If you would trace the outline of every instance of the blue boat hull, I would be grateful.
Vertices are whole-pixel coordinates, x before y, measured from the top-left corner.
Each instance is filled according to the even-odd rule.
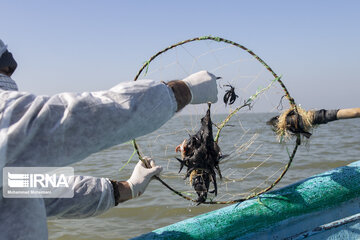
[[[360,161],[314,176],[302,181],[260,196],[260,197],[226,207],[164,227],[133,239],[255,239],[259,240],[266,239],[360,239],[360,231],[359,218],[356,214],[360,213]]]

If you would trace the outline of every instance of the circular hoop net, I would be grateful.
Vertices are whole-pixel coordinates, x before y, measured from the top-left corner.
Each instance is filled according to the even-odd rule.
[[[219,167],[222,174],[222,180],[216,175],[217,187],[217,195],[210,192],[215,188],[212,182],[204,204],[214,204],[240,202],[270,190],[279,182],[290,166],[300,142],[299,136],[286,140],[276,135],[270,126],[266,124],[269,119],[279,114],[286,109],[296,109],[295,102],[290,96],[280,77],[260,58],[254,52],[239,44],[222,38],[207,36],[187,40],[173,45],[155,54],[141,68],[134,80],[149,79],[163,81],[180,80],[197,71],[206,70],[221,78],[217,82],[219,91],[217,104],[211,104],[211,117],[213,124],[213,136],[219,147],[223,156],[220,160]],[[180,153],[175,153],[175,148],[191,135],[195,134],[200,129],[201,121],[208,108],[207,103],[198,105],[189,105],[156,132],[135,140],[134,145],[140,157],[148,156],[154,159],[158,165],[162,165],[164,169],[160,181],[178,195],[188,200],[197,202],[197,195],[188,178],[184,180],[186,169],[179,173],[180,163],[176,158],[181,158]],[[224,96],[232,87],[237,96],[233,104],[225,104]]]

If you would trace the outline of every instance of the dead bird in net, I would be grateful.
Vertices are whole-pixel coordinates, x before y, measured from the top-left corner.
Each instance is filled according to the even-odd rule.
[[[228,84],[229,85],[224,85],[224,87],[228,87],[231,88],[225,91],[225,96],[224,94],[223,100],[225,104],[226,107],[227,104],[231,105],[235,102],[236,98],[240,97],[235,93],[235,89],[232,85]]]
[[[201,129],[195,134],[190,136],[182,142],[182,144],[178,145],[175,150],[176,152],[180,151],[181,153],[182,159],[176,158],[181,164],[179,174],[185,165],[187,168],[185,179],[189,177],[191,183],[198,196],[197,202],[200,204],[206,201],[208,192],[217,195],[217,189],[216,174],[215,169],[218,173],[221,180],[222,176],[219,166],[219,162],[222,157],[220,149],[217,143],[214,141],[212,127],[212,123],[210,115],[210,104],[205,116],[201,120]],[[214,187],[214,191],[209,191],[210,183],[211,181]]]

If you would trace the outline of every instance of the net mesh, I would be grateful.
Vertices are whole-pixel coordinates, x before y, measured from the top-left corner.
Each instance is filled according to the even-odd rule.
[[[180,80],[191,74],[201,70],[206,70],[222,78],[218,83],[218,102],[211,105],[214,138],[218,132],[218,143],[224,156],[219,165],[223,176],[222,181],[217,177],[218,187],[218,195],[209,194],[208,201],[230,201],[255,195],[273,184],[283,172],[291,157],[293,149],[297,147],[295,141],[291,139],[280,144],[278,139],[270,126],[265,123],[272,117],[280,114],[282,110],[292,107],[290,101],[282,97],[287,94],[272,73],[257,59],[246,51],[230,44],[217,41],[194,41],[177,47],[163,53],[147,64],[138,81],[142,79],[155,79],[161,81]],[[164,166],[164,170],[161,176],[163,180],[185,196],[195,199],[197,195],[188,180],[184,180],[185,170],[178,174],[180,165],[176,158],[181,156],[175,152],[175,148],[191,135],[195,134],[200,128],[200,120],[205,114],[208,107],[205,103],[198,105],[189,105],[161,128],[153,133],[136,140],[142,154],[153,158],[157,164]],[[232,105],[224,104],[223,97],[232,86],[238,96]],[[229,122],[225,120],[230,117]]]

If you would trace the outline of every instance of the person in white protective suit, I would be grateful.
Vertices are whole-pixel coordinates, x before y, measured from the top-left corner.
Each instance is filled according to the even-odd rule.
[[[2,167],[62,167],[82,160],[91,154],[149,133],[159,128],[177,112],[188,104],[196,104],[217,101],[217,90],[216,77],[206,71],[197,72],[182,80],[172,81],[165,83],[158,81],[146,80],[121,83],[106,91],[77,93],[62,93],[51,96],[38,96],[25,92],[20,92],[11,77],[17,66],[16,62],[4,43],[0,39],[0,163],[1,167],[0,186],[2,193]],[[74,176],[69,184],[74,190],[74,198],[66,198],[47,199],[39,198],[4,198],[1,193],[0,202],[0,239],[47,239],[48,235],[46,217],[53,216],[60,218],[83,218],[98,215],[117,205],[121,202],[140,196],[145,190],[152,177],[160,173],[163,169],[150,160],[152,168],[147,168],[139,161],[128,181],[113,181],[106,178],[100,178],[88,176]]]

